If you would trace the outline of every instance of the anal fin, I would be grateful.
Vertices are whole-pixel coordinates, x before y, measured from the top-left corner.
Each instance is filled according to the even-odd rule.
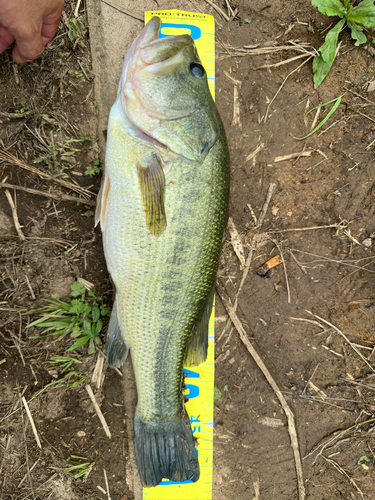
[[[145,215],[146,225],[149,231],[157,237],[163,233],[167,225],[164,201],[165,193],[165,175],[161,164],[157,156],[154,154],[137,165],[137,170],[142,199]]]
[[[215,286],[213,286],[209,294],[201,316],[194,327],[192,336],[189,341],[185,357],[185,365],[190,366],[197,366],[204,362],[207,358],[208,338],[209,321],[211,314],[215,290]]]
[[[107,339],[107,359],[108,365],[112,368],[119,368],[125,363],[128,353],[129,349],[126,343],[124,335],[121,331],[118,316],[117,300],[115,300],[112,311],[108,328]]]

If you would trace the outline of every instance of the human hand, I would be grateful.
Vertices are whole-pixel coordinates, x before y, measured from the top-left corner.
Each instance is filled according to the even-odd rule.
[[[4,52],[15,40],[16,42],[12,52],[13,59],[18,63],[22,63],[29,62],[39,57],[44,51],[44,46],[52,40],[59,25],[60,19],[64,5],[64,0],[0,0],[0,53]]]

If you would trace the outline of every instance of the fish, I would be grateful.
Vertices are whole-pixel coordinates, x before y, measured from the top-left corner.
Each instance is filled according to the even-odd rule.
[[[228,146],[223,124],[209,90],[206,71],[202,65],[192,38],[187,34],[158,39],[161,21],[156,15],[147,24],[133,43],[125,58],[116,100],[111,109],[108,122],[104,172],[97,203],[95,222],[101,226],[106,263],[116,291],[107,334],[107,359],[110,367],[122,367],[130,349],[138,396],[134,417],[134,431],[136,462],[142,484],[146,487],[155,487],[164,479],[175,481],[198,481],[200,473],[195,441],[182,397],[183,365],[196,366],[205,361],[207,354],[209,317],[211,312],[222,240],[228,217],[230,166]]]

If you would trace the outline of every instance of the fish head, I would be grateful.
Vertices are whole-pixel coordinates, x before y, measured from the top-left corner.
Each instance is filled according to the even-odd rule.
[[[191,161],[202,162],[216,141],[222,125],[209,90],[206,73],[200,61],[193,39],[188,35],[179,35],[158,39],[161,22],[160,18],[153,17],[134,42],[126,57],[120,82],[119,91],[123,109],[136,135],[143,139],[170,150]]]

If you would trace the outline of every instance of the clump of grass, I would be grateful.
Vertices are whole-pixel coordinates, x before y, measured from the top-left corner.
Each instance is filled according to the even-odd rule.
[[[51,467],[53,469],[58,470],[71,475],[76,479],[85,475],[88,475],[92,468],[95,464],[95,462],[86,462],[75,465],[71,465],[65,468],[61,468]],[[71,459],[76,460],[85,460],[85,457],[78,456],[74,455],[68,456],[67,462],[70,462]]]
[[[343,0],[343,4],[340,0],[312,0],[312,5],[318,8],[321,13],[330,16],[336,16],[342,19],[325,35],[325,43],[319,48],[320,54],[316,56],[313,61],[314,84],[316,88],[323,82],[333,64],[336,54],[339,34],[346,24],[351,30],[351,36],[357,46],[366,43],[367,39],[362,27],[375,27],[375,11],[374,0],[364,0],[355,7],[353,5],[353,1],[347,0]]]
[[[67,352],[73,351],[79,347],[87,344],[88,348],[87,351],[89,355],[95,353],[95,347],[101,345],[102,341],[100,336],[103,326],[103,319],[110,316],[110,311],[100,298],[98,298],[93,290],[87,290],[82,283],[75,282],[71,287],[71,294],[70,301],[66,302],[60,300],[53,296],[53,299],[44,299],[49,304],[43,308],[31,310],[24,314],[40,315],[41,317],[29,324],[27,328],[34,327],[42,328],[42,336],[58,336],[62,337],[69,336],[73,343],[68,347]],[[65,359],[66,365],[65,371],[71,368],[74,362],[72,359]]]

